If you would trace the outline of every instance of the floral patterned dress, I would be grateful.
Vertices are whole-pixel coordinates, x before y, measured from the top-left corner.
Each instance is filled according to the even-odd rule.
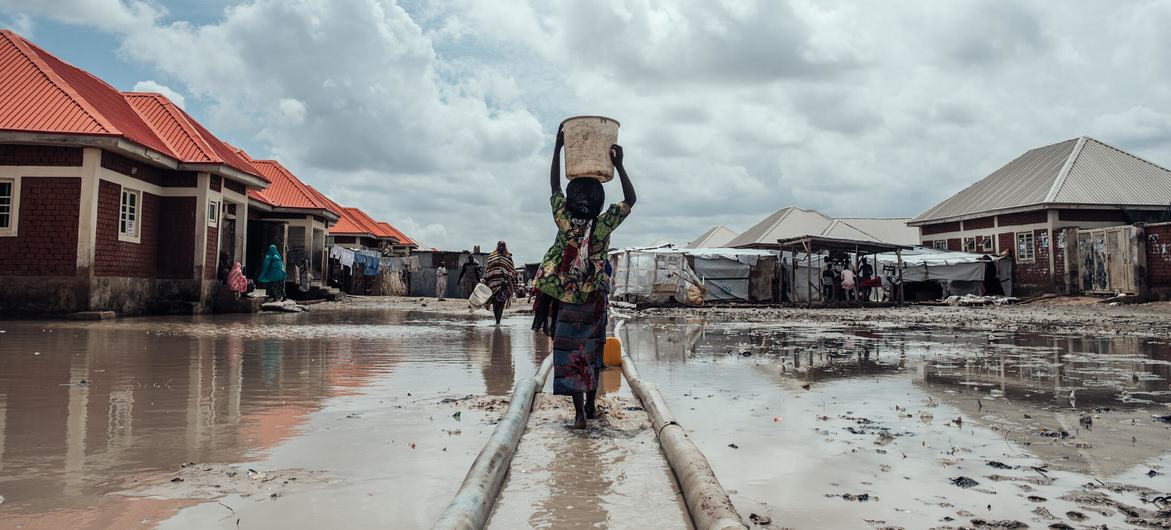
[[[610,235],[630,213],[630,207],[624,203],[616,203],[594,220],[573,219],[566,208],[566,197],[560,191],[550,198],[554,219],[559,230],[556,240],[543,259],[535,286],[539,291],[557,301],[559,305],[554,330],[553,352],[554,358],[554,394],[569,395],[596,390],[602,348],[605,342],[606,312],[605,296],[609,289],[606,264]]]

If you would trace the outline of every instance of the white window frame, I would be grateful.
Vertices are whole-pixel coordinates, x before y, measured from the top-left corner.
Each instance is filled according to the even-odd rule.
[[[142,221],[142,191],[122,186],[119,196],[119,204],[117,221],[118,225],[118,240],[124,242],[141,243]],[[133,197],[133,205],[128,204],[128,197]]]
[[[944,251],[948,250],[948,243],[946,239],[940,240],[932,240],[932,248],[938,250],[944,250]]]
[[[221,201],[208,201],[207,220],[207,226],[212,227],[218,227],[218,222],[222,212],[220,211],[221,205]]]
[[[974,253],[978,252],[977,247],[977,239],[975,235],[971,237],[964,237],[962,240],[962,252]]]
[[[1034,232],[1030,231],[1025,232],[1017,232],[1014,234],[1015,248],[1014,247],[1016,261],[1022,263],[1033,263],[1035,260],[1036,245]],[[1021,240],[1022,236],[1027,236],[1028,246],[1028,256],[1023,256],[1021,252]]]
[[[9,208],[8,214],[9,224],[7,227],[0,227],[0,237],[16,237],[19,224],[18,213],[19,215],[20,179],[13,177],[0,178],[0,183],[10,184],[10,189],[11,195],[8,206]]]
[[[994,236],[990,235],[985,235],[981,236],[976,236],[983,239],[979,241],[977,245],[978,251],[991,253],[995,251],[995,241]]]

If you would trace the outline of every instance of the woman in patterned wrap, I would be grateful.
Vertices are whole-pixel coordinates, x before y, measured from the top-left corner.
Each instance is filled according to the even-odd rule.
[[[608,278],[605,269],[610,236],[629,214],[636,200],[635,192],[623,164],[622,146],[611,145],[610,157],[620,177],[624,200],[602,212],[605,196],[601,181],[585,177],[572,179],[562,194],[560,153],[564,143],[564,133],[558,130],[550,174],[552,212],[558,232],[555,242],[544,256],[535,285],[537,296],[533,329],[543,331],[553,337],[554,373],[554,394],[572,396],[575,412],[574,428],[586,428],[586,420],[594,418],[596,392],[606,334]]]
[[[499,241],[495,250],[488,257],[484,277],[484,283],[490,287],[493,293],[489,303],[493,309],[496,325],[500,324],[504,308],[509,304],[515,293],[516,272],[512,257],[504,241]]]

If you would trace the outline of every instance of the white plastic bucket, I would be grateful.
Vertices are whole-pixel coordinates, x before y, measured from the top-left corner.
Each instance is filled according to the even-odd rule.
[[[565,142],[565,158],[566,174],[569,179],[586,177],[598,179],[602,182],[607,182],[613,179],[614,168],[609,155],[611,145],[616,144],[620,124],[615,119],[599,116],[580,116],[568,118],[562,122]]]
[[[478,283],[468,301],[470,307],[477,308],[482,307],[491,299],[493,292],[489,286],[483,283]]]

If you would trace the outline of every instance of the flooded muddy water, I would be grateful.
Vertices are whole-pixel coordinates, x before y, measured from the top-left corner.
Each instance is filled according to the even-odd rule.
[[[1018,521],[1037,528],[1052,524],[1130,526],[1171,523],[1164,496],[1171,494],[1171,398],[1171,347],[1164,341],[1126,338],[1113,340],[1020,334],[895,331],[859,328],[689,322],[685,319],[630,320],[615,330],[647,379],[659,384],[673,412],[705,455],[742,515],[769,516],[775,525],[804,528],[991,526]]]
[[[396,309],[355,308],[299,314],[148,318],[101,322],[0,322],[0,528],[212,528],[429,527],[442,512],[493,429],[516,379],[532,375],[550,349],[548,340],[529,331],[527,316],[511,316],[497,329],[486,315],[447,315]],[[1171,344],[1141,338],[1102,339],[1004,333],[869,329],[643,318],[623,321],[615,329],[646,379],[659,385],[672,410],[705,455],[742,514],[772,517],[772,527],[823,528],[969,526],[1008,519],[1043,528],[1051,524],[1137,526],[1168,508],[1155,498],[1171,494],[1171,425],[1157,419],[1171,414]],[[494,528],[634,527],[688,528],[686,509],[642,410],[615,369],[602,378],[606,414],[583,432],[566,429],[573,412],[564,397],[540,395],[490,525]]]

